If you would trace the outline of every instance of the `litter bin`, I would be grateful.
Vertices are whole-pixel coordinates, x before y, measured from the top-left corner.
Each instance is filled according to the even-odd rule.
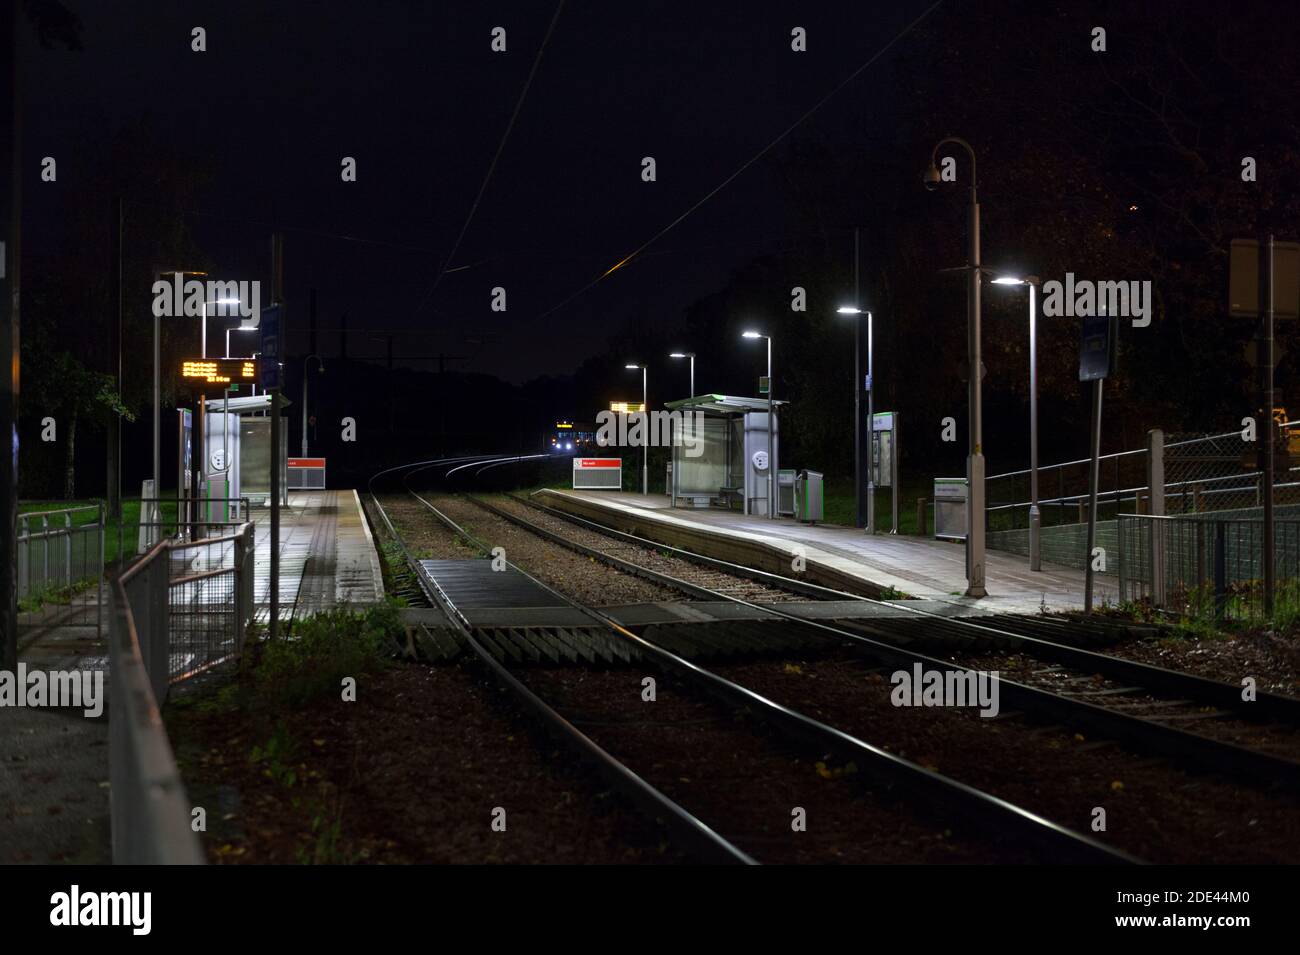
[[[815,523],[824,519],[823,496],[823,473],[803,469],[799,474],[795,483],[795,505],[796,517],[800,522]]]
[[[777,489],[776,512],[778,516],[786,516],[793,517],[795,513],[795,494],[796,470],[779,469],[777,473],[778,477]]]

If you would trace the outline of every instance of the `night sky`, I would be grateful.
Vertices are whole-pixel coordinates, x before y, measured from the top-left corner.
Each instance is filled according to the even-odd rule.
[[[60,181],[72,181],[87,162],[84,145],[145,117],[155,133],[180,150],[207,156],[215,175],[187,224],[226,278],[269,278],[268,237],[274,223],[285,232],[285,278],[292,326],[302,333],[308,288],[317,288],[322,354],[336,353],[338,318],[348,314],[350,353],[382,355],[384,345],[367,334],[398,330],[397,352],[474,354],[473,369],[516,381],[572,371],[625,322],[676,322],[691,303],[721,287],[732,269],[762,253],[804,241],[773,163],[783,148],[809,132],[831,138],[843,150],[889,149],[888,138],[870,134],[890,106],[882,90],[894,49],[844,86],[779,145],[650,246],[634,263],[590,287],[599,276],[710,193],[927,11],[926,3],[565,3],[488,186],[443,279],[434,285],[467,219],[556,10],[551,2],[265,4],[248,2],[102,4],[68,1],[83,23],[81,51],[41,50],[28,35],[25,69],[25,242],[37,257],[64,239],[53,190],[38,177],[41,156],[58,157]],[[357,158],[358,182],[340,182],[340,159]],[[508,290],[506,314],[488,308],[493,286]],[[808,30],[808,53],[792,53],[790,30]],[[190,29],[207,29],[207,53],[191,52]],[[491,29],[507,30],[508,53],[491,52]],[[643,156],[656,158],[658,182],[641,182]]]

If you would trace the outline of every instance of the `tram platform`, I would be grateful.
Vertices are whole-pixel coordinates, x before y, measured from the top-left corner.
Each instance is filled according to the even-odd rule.
[[[308,615],[342,605],[364,606],[380,602],[385,597],[378,553],[355,490],[292,491],[281,513],[279,605],[281,619]],[[269,618],[270,590],[270,518],[269,509],[254,510],[256,559],[254,577],[254,598],[259,622]]]
[[[814,583],[870,597],[905,595],[960,606],[973,605],[988,613],[1036,613],[1045,607],[1054,611],[1081,609],[1084,601],[1084,571],[1044,562],[1042,571],[1029,571],[1025,557],[991,550],[986,552],[986,598],[966,597],[965,549],[961,543],[912,536],[866,533],[860,529],[829,524],[808,525],[788,518],[770,519],[717,508],[671,508],[666,496],[622,492],[544,489],[533,496],[539,503],[665,544],[787,576],[804,576]],[[1099,575],[1094,583],[1094,603],[1117,600],[1116,578]]]

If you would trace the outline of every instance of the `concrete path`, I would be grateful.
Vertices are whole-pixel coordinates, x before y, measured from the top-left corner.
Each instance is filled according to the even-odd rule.
[[[97,718],[87,718],[81,710],[17,707],[0,707],[0,864],[105,863],[111,862],[111,834],[109,822],[108,709]],[[107,670],[107,645],[96,633],[96,591],[77,596],[69,606],[48,606],[37,614],[25,615],[25,625],[19,628],[19,661],[30,670]],[[105,671],[104,693],[109,682]]]

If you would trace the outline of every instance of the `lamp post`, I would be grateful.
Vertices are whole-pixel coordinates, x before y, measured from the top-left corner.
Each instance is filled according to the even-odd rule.
[[[308,364],[312,359],[316,359],[320,373],[324,375],[325,371],[323,361],[319,355],[313,354],[304,359],[302,413],[302,457],[308,457],[308,418],[307,409],[308,387]]]
[[[689,358],[690,380],[690,386],[689,397],[695,397],[695,353],[691,352],[687,353],[679,352],[674,352],[669,355],[670,358],[676,359]]]
[[[875,533],[874,437],[873,316],[871,310],[864,310],[856,306],[841,306],[836,313],[856,316],[854,345],[856,381],[866,386],[855,383],[854,417],[855,421],[855,496],[857,500],[857,526],[866,528],[868,533]],[[864,379],[860,366],[862,315],[866,315],[867,339],[867,371]],[[866,452],[866,493],[865,508],[862,496],[863,481],[862,477],[864,443]],[[861,417],[861,394],[864,389],[867,395],[867,415],[865,427]]]
[[[1040,279],[1036,276],[1019,277],[1005,276],[992,279],[992,284],[1008,286],[1027,286],[1029,290],[1029,352],[1030,374],[1029,385],[1030,397],[1030,500],[1029,523],[1029,566],[1031,571],[1041,571],[1041,515],[1039,505],[1037,361],[1037,324],[1036,297]]]
[[[154,498],[161,498],[160,434],[161,428],[161,320],[155,309],[154,320],[153,376],[153,423],[152,472],[154,483]],[[204,271],[176,271],[160,272],[157,276],[180,274],[183,282],[186,275],[207,275]],[[183,483],[183,476],[178,476],[178,492]],[[156,517],[150,517],[156,521]]]
[[[240,304],[240,299],[230,297],[215,300],[202,302],[201,335],[201,357],[206,359],[207,320],[208,316],[206,309],[208,305],[236,305]]]
[[[643,364],[629,363],[624,366],[629,370],[642,370],[643,384],[642,419],[642,439],[643,459],[642,466],[642,495],[648,495],[648,433],[649,429],[648,414],[647,367]]]
[[[937,143],[932,151],[931,164],[922,176],[925,187],[933,192],[943,180],[937,165],[938,152],[944,145],[953,144],[962,147],[969,154],[972,165],[968,214],[969,250],[966,268],[968,275],[968,315],[969,435],[966,557],[968,586],[966,596],[980,598],[987,595],[985,583],[985,462],[982,446],[982,384],[980,288],[981,284],[980,255],[980,231],[975,152],[968,142],[958,137],[946,137]]]
[[[755,331],[751,330],[743,333],[742,337],[749,339],[765,339],[767,346],[768,415],[768,519],[775,519],[777,461],[774,442],[774,409],[775,405],[773,368],[772,337]]]

